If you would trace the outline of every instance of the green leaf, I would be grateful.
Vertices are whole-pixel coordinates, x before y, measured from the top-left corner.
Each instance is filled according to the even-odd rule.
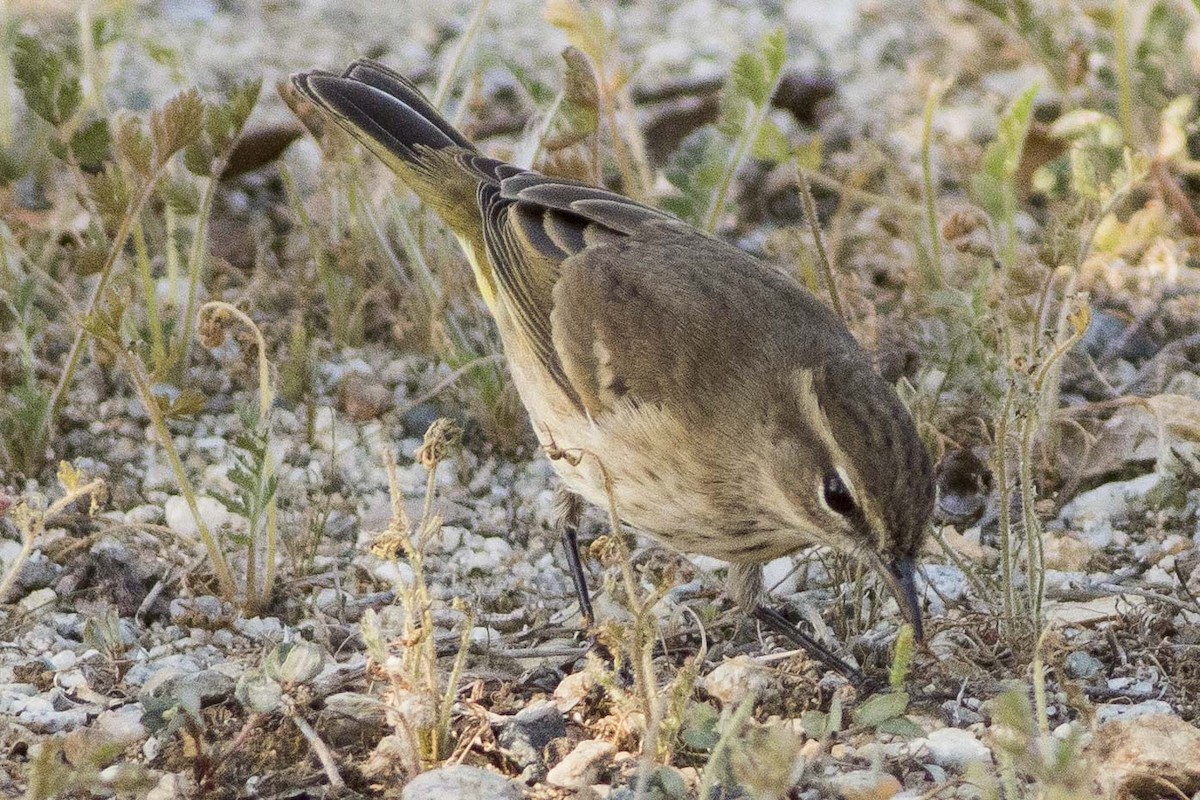
[[[834,732],[830,725],[829,716],[827,713],[818,711],[804,711],[801,716],[800,723],[802,728],[809,737],[815,739],[821,739]]]
[[[70,150],[76,161],[82,169],[88,172],[94,172],[100,169],[103,163],[111,157],[112,138],[107,121],[101,117],[82,127],[71,137]]]
[[[188,89],[178,94],[161,107],[151,112],[150,119],[151,138],[154,146],[155,164],[161,168],[173,155],[197,140],[203,131],[204,105],[196,89]]]
[[[253,669],[245,672],[240,678],[235,690],[235,697],[241,705],[259,713],[272,713],[280,708],[283,694],[281,685],[270,677],[261,669]]]
[[[720,733],[718,726],[720,719],[720,713],[711,705],[707,703],[694,703],[688,705],[684,713],[684,718],[679,736],[682,742],[691,750],[701,752],[709,752],[715,747],[720,739]]]
[[[599,125],[599,92],[596,77],[590,62],[584,52],[570,45],[561,53],[566,66],[563,81],[563,100],[557,113],[551,135],[546,137],[545,148],[550,151],[559,150],[577,144],[596,132]]]
[[[153,144],[146,134],[141,120],[128,114],[120,118],[116,125],[114,139],[115,149],[121,159],[135,172],[144,179],[148,179],[153,169]]]
[[[877,727],[886,720],[894,719],[903,715],[907,709],[909,702],[909,695],[901,690],[873,696],[853,711],[852,720],[856,725],[873,728]]]
[[[50,48],[37,37],[19,33],[12,54],[13,73],[18,86],[24,94],[26,105],[36,114],[56,127],[72,117],[81,105],[83,95],[77,72],[77,64],[61,51]]]
[[[1010,220],[1015,213],[1016,199],[1013,181],[1021,159],[1032,113],[1034,100],[1039,87],[1035,85],[1028,88],[1014,100],[1000,119],[996,136],[986,149],[981,164],[981,172],[974,177],[973,185],[979,204],[996,220]]]
[[[908,738],[920,738],[926,736],[927,732],[920,726],[907,716],[900,716],[884,720],[874,728],[878,732]]]
[[[791,147],[790,143],[779,127],[769,120],[765,120],[759,130],[751,149],[751,154],[753,158],[774,163],[780,163],[785,161],[791,156]]]

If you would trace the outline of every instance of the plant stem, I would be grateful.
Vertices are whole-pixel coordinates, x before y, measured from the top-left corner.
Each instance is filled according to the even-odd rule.
[[[114,350],[120,360],[124,362],[135,388],[156,432],[177,482],[197,526],[197,532],[210,557],[223,597],[230,602],[236,598],[236,585],[229,567],[216,539],[212,534],[199,511],[195,490],[188,478],[157,400],[152,391],[139,361],[123,348],[116,346]]]
[[[151,194],[161,172],[161,167],[151,175],[136,198],[130,203],[121,219],[115,236],[97,277],[97,281],[83,315],[84,322],[95,313],[108,285],[115,264],[124,247],[134,223]],[[48,439],[53,429],[71,383],[84,347],[91,337],[86,325],[81,323],[66,358],[65,364],[59,380],[51,396],[43,426],[43,432]]]
[[[931,153],[933,120],[935,111],[945,87],[941,81],[935,81],[929,88],[924,109],[922,139],[922,171],[925,200],[925,208],[932,255],[932,266],[928,276],[929,284],[936,290],[940,290],[944,284],[944,266],[942,260],[941,238],[937,218],[935,202],[935,188],[932,174]]]
[[[143,290],[143,296],[147,311],[147,323],[150,330],[152,345],[152,357],[156,369],[160,369],[165,365],[167,352],[164,333],[159,316],[157,297],[148,250],[143,227],[140,217],[135,221],[132,232],[138,268]]]
[[[1132,83],[1129,58],[1129,35],[1128,0],[1116,0],[1113,12],[1113,31],[1115,51],[1115,68],[1118,87],[1118,114],[1126,146],[1132,147],[1134,143],[1134,133]]]
[[[792,163],[798,182],[805,215],[808,222],[818,256],[818,260],[822,268],[834,310],[845,324],[848,319],[841,300],[832,265],[825,246],[823,237],[817,217],[817,210],[808,179],[805,171],[800,169],[794,159]]]

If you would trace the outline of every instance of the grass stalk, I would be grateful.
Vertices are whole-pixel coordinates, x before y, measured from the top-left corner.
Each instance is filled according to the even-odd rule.
[[[196,525],[198,534],[212,562],[222,596],[230,602],[236,598],[236,584],[227,562],[216,538],[209,529],[199,510],[196,491],[188,478],[159,403],[151,388],[141,362],[124,348],[117,345],[112,348],[119,359],[125,366],[140,400],[148,415],[161,445],[167,456],[169,465]]]
[[[835,277],[834,270],[825,245],[823,235],[818,221],[816,205],[805,170],[800,169],[794,159],[792,163],[798,183],[805,216],[808,223],[828,289],[833,308],[843,322],[848,322],[848,318],[841,300]]]
[[[147,319],[151,340],[153,362],[156,369],[163,367],[167,359],[167,350],[164,330],[160,319],[156,292],[151,263],[143,226],[139,217],[135,222],[132,233],[135,250],[135,257],[142,286],[143,298],[146,307]]]
[[[941,81],[934,81],[928,91],[924,108],[921,150],[923,187],[925,198],[925,212],[930,242],[932,264],[927,276],[927,282],[935,291],[943,288],[945,271],[942,256],[941,238],[938,223],[935,200],[935,187],[933,178],[931,153],[932,145],[933,120],[937,106],[945,89],[945,84]]]

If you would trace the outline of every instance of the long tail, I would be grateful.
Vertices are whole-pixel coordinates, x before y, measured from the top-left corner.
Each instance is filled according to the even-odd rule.
[[[376,62],[366,59],[355,61],[340,76],[318,70],[294,74],[292,80],[297,89],[385,162],[462,238],[476,240],[481,223],[475,193],[483,175],[471,168],[472,156],[479,158],[473,145],[446,120],[410,80]]]

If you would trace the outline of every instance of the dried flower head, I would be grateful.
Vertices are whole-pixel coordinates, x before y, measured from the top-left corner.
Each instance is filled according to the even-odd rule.
[[[229,310],[217,305],[207,305],[200,310],[198,325],[198,332],[201,343],[206,349],[214,349],[224,345],[227,332],[234,324],[234,316]]]
[[[426,431],[422,445],[414,452],[414,458],[427,470],[432,471],[460,443],[462,432],[455,422],[447,418],[438,418]]]

